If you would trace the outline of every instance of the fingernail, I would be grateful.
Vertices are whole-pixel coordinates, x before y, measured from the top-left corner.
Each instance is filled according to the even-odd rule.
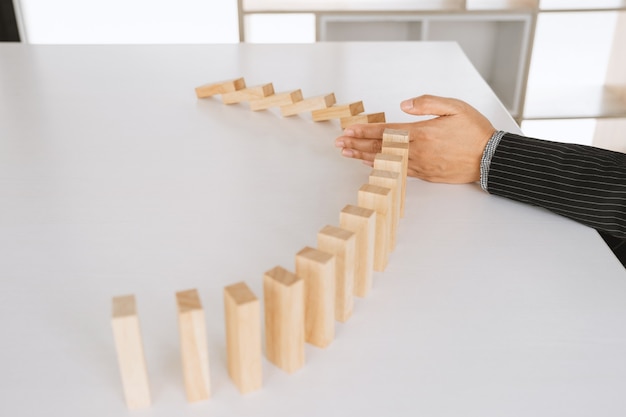
[[[350,136],[351,137],[355,135],[355,132],[351,129],[347,129],[344,131],[344,135],[346,136]]]
[[[413,107],[413,100],[408,99],[410,100],[405,100],[401,102],[401,109],[404,110],[411,110]]]
[[[374,165],[372,161],[364,160],[362,162],[363,164],[368,166],[373,167]]]
[[[354,153],[352,150],[348,149],[343,149],[342,151],[342,155],[346,157],[353,157]]]
[[[335,142],[335,146],[338,148],[343,148],[345,147],[345,143],[342,141],[340,140]]]

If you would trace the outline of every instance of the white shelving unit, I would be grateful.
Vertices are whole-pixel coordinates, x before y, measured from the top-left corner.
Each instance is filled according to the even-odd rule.
[[[594,123],[594,134],[589,143],[626,152],[626,24],[626,0],[432,0],[420,1],[398,0],[387,1],[373,0],[239,0],[241,28],[247,22],[246,28],[241,34],[241,39],[246,41],[246,33],[255,17],[270,14],[283,18],[297,15],[308,16],[309,21],[314,22],[315,41],[391,41],[450,40],[458,42],[476,68],[497,94],[518,123],[569,124],[573,126],[587,120]],[[542,24],[549,25],[557,15],[563,18],[558,30],[568,30],[568,23],[572,34],[553,46],[554,53],[546,58],[533,53],[533,46],[544,44]],[[601,39],[600,44],[586,41],[584,19],[595,20],[602,16],[608,16],[608,21],[615,22],[615,30],[608,24],[602,27],[611,38]],[[589,59],[604,60],[596,57],[603,46],[607,51],[608,61],[599,63],[602,70],[582,83],[573,70]],[[546,72],[541,67],[546,68],[559,68],[560,73],[557,82],[541,83]],[[563,57],[569,47],[572,52],[572,64],[567,64]],[[584,41],[573,42],[578,37]]]

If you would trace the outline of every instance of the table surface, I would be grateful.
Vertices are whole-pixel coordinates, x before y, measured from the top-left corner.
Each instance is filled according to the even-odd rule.
[[[375,273],[372,295],[356,300],[354,315],[346,324],[337,324],[336,339],[328,349],[306,348],[307,366],[291,376],[264,361],[264,389],[242,397],[226,375],[222,287],[243,280],[261,297],[263,273],[278,264],[293,271],[297,251],[316,244],[316,234],[325,224],[337,225],[340,209],[356,202],[358,188],[367,181],[369,167],[343,157],[333,145],[340,131],[337,121],[314,123],[308,115],[282,119],[277,111],[251,112],[246,104],[226,106],[217,99],[196,100],[193,88],[205,83],[244,75],[249,85],[273,82],[277,92],[301,88],[306,97],[334,92],[339,103],[363,100],[367,112],[385,111],[390,122],[414,120],[399,110],[400,100],[424,93],[458,97],[472,103],[500,129],[519,131],[507,112],[455,43],[341,43],[302,45],[110,46],[54,46],[0,45],[0,416],[127,416],[110,325],[111,297],[131,293],[137,297],[154,405],[133,415],[166,416],[535,416],[626,416],[626,273],[593,230],[542,210],[486,194],[476,185],[443,185],[408,179],[406,216],[400,223],[397,246],[385,271]],[[187,404],[182,384],[174,292],[192,288],[199,289],[207,317],[213,398],[203,403]]]

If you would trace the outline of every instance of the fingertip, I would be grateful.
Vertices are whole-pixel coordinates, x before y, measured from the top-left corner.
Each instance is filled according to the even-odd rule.
[[[361,162],[365,165],[370,166],[368,167],[373,167],[374,165],[373,161],[365,160],[364,160]]]
[[[351,128],[346,128],[344,131],[344,136],[354,137],[355,135],[355,131]]]
[[[414,99],[408,99],[403,101],[402,101],[400,106],[403,111],[407,112],[412,110],[413,109],[413,105]]]

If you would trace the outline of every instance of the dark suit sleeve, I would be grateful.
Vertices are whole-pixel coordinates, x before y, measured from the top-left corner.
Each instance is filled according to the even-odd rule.
[[[606,150],[588,146],[547,141],[506,133],[500,141],[491,159],[487,181],[487,192],[544,208],[621,239],[626,239],[626,154]]]

